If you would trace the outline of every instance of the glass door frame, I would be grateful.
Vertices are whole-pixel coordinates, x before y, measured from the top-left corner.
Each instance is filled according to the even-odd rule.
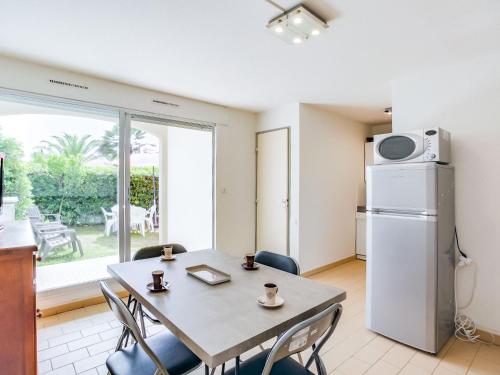
[[[206,122],[182,119],[178,119],[171,117],[135,111],[120,110],[119,133],[120,137],[119,142],[119,153],[120,157],[119,162],[120,169],[119,174],[119,232],[120,262],[125,262],[130,261],[132,252],[131,247],[130,224],[130,176],[131,172],[130,155],[130,146],[131,124],[133,120],[156,124],[160,126],[165,126],[180,127],[211,132],[212,137],[212,168],[211,172],[212,176],[212,205],[212,239],[211,247],[215,248],[215,220],[216,216],[215,211],[215,186],[215,182],[216,139],[215,124]]]

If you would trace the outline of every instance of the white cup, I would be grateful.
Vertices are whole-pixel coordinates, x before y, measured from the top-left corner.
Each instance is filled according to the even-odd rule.
[[[266,296],[266,302],[269,304],[274,305],[276,302],[276,296],[278,292],[278,288],[276,284],[269,282],[271,283],[267,283],[264,285]]]
[[[166,259],[172,258],[173,252],[173,248],[169,246],[170,247],[164,247],[163,250],[163,254]]]

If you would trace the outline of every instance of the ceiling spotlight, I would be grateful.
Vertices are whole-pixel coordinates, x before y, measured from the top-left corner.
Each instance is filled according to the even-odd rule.
[[[392,114],[392,107],[388,107],[384,109],[384,113],[389,116],[393,115]]]
[[[278,16],[274,18],[267,24],[267,28],[273,32],[273,34],[278,36],[285,41],[291,44],[300,44],[308,40],[313,36],[318,36],[324,33],[328,27],[328,24],[319,16],[315,14],[305,6],[301,4],[290,9],[286,10],[278,6],[272,1],[267,1],[278,8],[282,13]]]

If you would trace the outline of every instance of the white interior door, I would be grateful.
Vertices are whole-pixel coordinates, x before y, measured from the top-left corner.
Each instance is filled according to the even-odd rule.
[[[275,130],[257,134],[257,179],[256,214],[256,250],[265,250],[288,255],[289,189],[289,140],[288,129]]]

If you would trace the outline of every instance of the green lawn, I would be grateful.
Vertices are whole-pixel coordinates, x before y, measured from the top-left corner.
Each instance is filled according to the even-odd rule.
[[[104,233],[104,225],[86,225],[71,227],[76,231],[77,235],[81,242],[84,255],[80,256],[79,252],[73,253],[71,248],[66,246],[54,250],[50,254],[43,262],[39,262],[37,266],[51,265],[107,256],[118,255],[118,238],[116,233],[112,234],[108,238]],[[158,244],[159,236],[159,232],[147,232],[144,238],[138,233],[133,232],[131,237],[132,251],[145,247]]]

